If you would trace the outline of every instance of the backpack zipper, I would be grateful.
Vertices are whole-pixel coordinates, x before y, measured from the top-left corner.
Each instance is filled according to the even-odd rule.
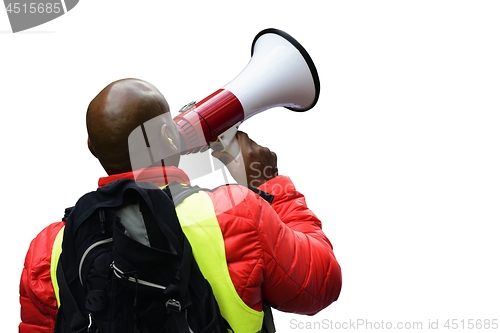
[[[157,284],[143,280],[134,278],[135,277],[126,276],[124,272],[118,268],[116,266],[113,261],[112,266],[112,267],[116,276],[121,279],[125,279],[131,282],[137,283],[142,285],[159,289],[164,290],[166,289],[166,287],[162,285]]]

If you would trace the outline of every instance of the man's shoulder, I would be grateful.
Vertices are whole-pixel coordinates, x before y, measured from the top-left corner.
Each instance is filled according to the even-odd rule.
[[[223,210],[227,210],[243,205],[260,205],[263,198],[258,194],[258,192],[246,186],[238,184],[226,184],[215,188],[207,192],[214,202],[214,206],[218,207]]]
[[[35,242],[47,242],[53,241],[61,229],[66,225],[66,221],[57,221],[59,222],[55,222],[51,223],[42,229],[38,234],[33,240],[32,243]]]
[[[50,267],[50,260],[54,243],[57,236],[61,230],[65,225],[65,221],[58,221],[50,224],[43,228],[31,242],[25,258],[25,267],[36,276],[38,271],[44,271],[45,266]]]

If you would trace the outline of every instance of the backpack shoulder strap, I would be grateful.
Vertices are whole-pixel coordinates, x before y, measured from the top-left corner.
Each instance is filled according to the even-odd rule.
[[[167,251],[169,250],[169,243],[167,239],[154,217],[153,214],[146,203],[142,200],[139,200],[139,207],[141,214],[142,214],[147,235],[151,246],[155,248]]]
[[[196,185],[195,186],[189,185],[182,185],[175,181],[166,186],[163,190],[171,199],[174,203],[175,206],[179,205],[184,200],[192,194],[196,193],[200,191],[209,191],[208,189],[200,187]]]
[[[259,195],[259,196],[270,204],[273,202],[274,198],[275,197],[271,194],[263,191],[255,187],[249,185],[245,186],[255,193]]]
[[[59,287],[59,291],[62,296],[67,300],[69,309],[71,309],[71,313],[66,313],[62,312],[58,313],[58,316],[64,315],[64,320],[74,332],[93,332],[92,327],[92,322],[81,312],[77,304],[70,291],[64,274],[64,270],[63,265],[61,260],[59,260],[57,270],[57,278]],[[57,324],[61,323],[58,319]]]

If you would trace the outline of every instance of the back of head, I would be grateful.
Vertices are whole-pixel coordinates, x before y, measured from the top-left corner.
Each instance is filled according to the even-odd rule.
[[[158,117],[160,123],[166,124],[171,128],[173,123],[169,111],[168,103],[158,89],[149,83],[138,79],[123,79],[111,83],[102,90],[90,103],[87,112],[86,119],[88,135],[88,144],[91,151],[99,160],[101,164],[108,174],[114,174],[132,171],[128,142],[129,135],[135,129],[153,118]],[[160,132],[158,127],[158,137]]]

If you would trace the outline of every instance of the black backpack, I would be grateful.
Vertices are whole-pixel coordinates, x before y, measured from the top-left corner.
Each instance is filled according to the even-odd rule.
[[[55,332],[143,333],[190,332],[228,332],[229,326],[221,315],[210,285],[200,271],[192,255],[191,247],[180,226],[175,210],[174,202],[178,203],[193,192],[200,191],[198,187],[182,187],[175,182],[162,191],[151,183],[137,183],[133,180],[124,179],[113,182],[80,198],[67,217],[61,253],[57,270],[61,306],[58,311]],[[117,208],[129,205],[139,205],[150,247],[129,237],[117,213]]]

